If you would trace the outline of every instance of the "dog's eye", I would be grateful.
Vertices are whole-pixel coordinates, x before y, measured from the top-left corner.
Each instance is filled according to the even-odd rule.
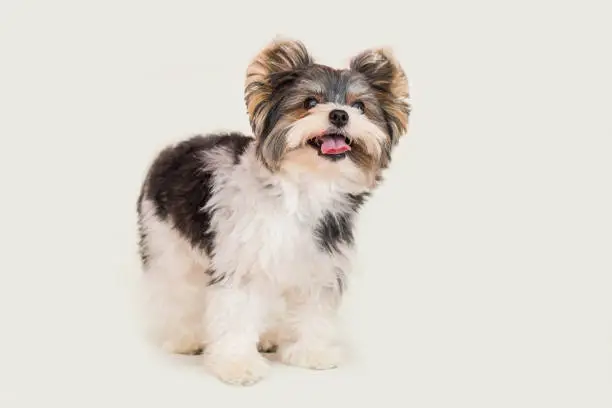
[[[351,105],[352,107],[357,109],[362,113],[366,112],[365,111],[365,107],[363,103],[359,101],[356,101]]]
[[[317,99],[312,97],[308,97],[304,102],[304,107],[307,109],[311,109],[315,107],[318,103]]]

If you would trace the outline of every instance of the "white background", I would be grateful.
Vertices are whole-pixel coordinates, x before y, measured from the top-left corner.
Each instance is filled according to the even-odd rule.
[[[384,407],[610,407],[612,326],[612,80],[610,6],[606,1],[413,2],[267,1],[239,2],[175,1],[1,1],[0,11],[0,407],[45,406],[189,407],[262,405],[278,407],[341,406],[364,403]],[[320,62],[344,67],[351,56],[369,46],[393,46],[410,79],[413,109],[410,132],[398,150],[386,183],[365,208],[359,226],[359,270],[343,311],[354,356],[348,364],[334,371],[316,372],[277,366],[263,383],[244,389],[229,387],[208,376],[194,359],[164,359],[143,345],[131,306],[131,288],[138,271],[135,242],[135,201],[145,168],[158,148],[191,134],[226,129],[249,131],[241,92],[247,62],[277,33],[303,40]]]

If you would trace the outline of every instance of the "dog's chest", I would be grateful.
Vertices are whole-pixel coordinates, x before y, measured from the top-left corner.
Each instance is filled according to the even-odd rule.
[[[335,281],[334,266],[331,261],[329,253],[322,249],[317,232],[317,227],[322,221],[325,214],[335,211],[337,196],[328,187],[320,186],[307,189],[291,186],[275,185],[250,194],[232,194],[228,189],[226,200],[219,213],[220,217],[217,223],[217,258],[215,262],[229,273],[234,273],[242,276],[263,277],[284,287],[291,286],[302,286],[306,284],[328,284]]]

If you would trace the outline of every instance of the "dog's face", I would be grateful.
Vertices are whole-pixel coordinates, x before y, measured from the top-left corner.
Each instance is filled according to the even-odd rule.
[[[353,58],[348,69],[335,69],[315,63],[303,44],[297,41],[284,40],[274,42],[259,53],[247,70],[245,98],[251,125],[255,134],[258,154],[268,168],[274,171],[282,168],[284,163],[296,160],[310,163],[312,168],[322,165],[328,168],[349,161],[365,172],[375,174],[388,165],[392,149],[407,129],[410,109],[408,102],[408,83],[403,70],[388,50],[368,50]]]

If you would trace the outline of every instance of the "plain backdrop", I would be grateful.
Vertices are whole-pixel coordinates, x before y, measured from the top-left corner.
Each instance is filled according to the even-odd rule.
[[[58,1],[2,0],[0,12],[0,407],[209,407],[218,406],[319,407],[367,405],[398,407],[568,407],[595,408],[612,406],[612,80],[610,3],[605,1],[299,1]],[[413,109],[410,131],[399,147],[385,184],[365,207],[358,227],[359,267],[342,311],[353,358],[335,371],[317,372],[275,365],[269,377],[256,386],[242,389],[226,386],[204,372],[196,359],[162,357],[143,343],[132,306],[132,289],[139,272],[136,255],[135,202],[146,166],[162,146],[193,134],[225,129],[249,131],[242,91],[246,64],[276,34],[303,40],[320,62],[340,67],[366,47],[392,46],[410,78]]]

